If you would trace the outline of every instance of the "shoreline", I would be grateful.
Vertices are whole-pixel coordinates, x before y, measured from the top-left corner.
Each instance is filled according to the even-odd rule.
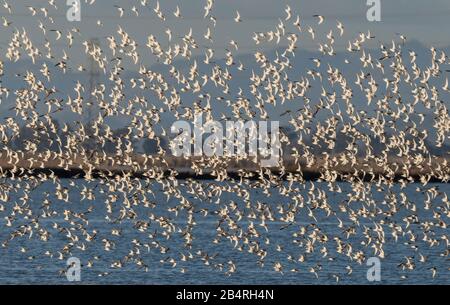
[[[309,159],[305,158],[284,157],[282,162],[283,166],[268,168],[261,168],[255,160],[224,158],[220,159],[216,158],[214,168],[206,167],[210,160],[199,157],[190,158],[155,155],[148,155],[118,156],[93,154],[89,157],[77,156],[66,156],[62,158],[57,155],[43,158],[41,154],[33,156],[19,152],[7,155],[0,153],[0,173],[3,177],[8,176],[36,176],[42,174],[48,175],[53,174],[60,178],[96,178],[120,176],[127,175],[143,179],[148,178],[153,179],[170,176],[181,179],[215,180],[219,175],[223,178],[258,180],[262,174],[266,178],[273,174],[280,179],[286,179],[290,175],[300,176],[306,181],[322,180],[327,181],[348,181],[357,177],[364,181],[373,181],[381,178],[396,182],[402,179],[420,181],[425,175],[429,182],[449,183],[450,179],[450,159],[441,157],[431,157],[420,162],[413,158],[407,158],[389,157],[385,160],[375,159],[368,160],[361,158],[353,160],[351,165],[340,154],[329,158],[315,157]]]

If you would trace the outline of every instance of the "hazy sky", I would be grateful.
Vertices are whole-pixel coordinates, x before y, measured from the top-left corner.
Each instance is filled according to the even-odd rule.
[[[50,7],[47,0],[28,0],[14,1],[8,0],[13,7],[11,15],[2,5],[0,14],[12,23],[8,28],[0,27],[0,47],[5,50],[15,28],[27,30],[36,46],[42,46],[46,39],[52,42],[54,52],[65,50],[74,61],[81,62],[86,60],[81,42],[92,37],[98,37],[103,44],[107,44],[105,37],[114,33],[120,24],[142,47],[142,59],[149,63],[154,60],[145,46],[148,35],[153,34],[163,43],[167,43],[166,28],[172,28],[174,41],[186,33],[192,26],[195,37],[201,46],[213,47],[217,52],[217,56],[223,56],[223,49],[228,47],[231,39],[238,41],[240,53],[250,53],[258,49],[275,48],[274,43],[256,46],[251,38],[253,32],[274,30],[280,18],[284,20],[286,15],[284,11],[287,4],[291,6],[294,19],[297,14],[301,17],[304,29],[309,25],[316,26],[314,14],[324,15],[327,21],[317,29],[318,34],[325,33],[336,26],[336,19],[345,24],[346,34],[335,42],[338,48],[346,46],[348,40],[353,38],[361,31],[370,30],[377,38],[372,42],[396,40],[396,33],[402,33],[412,40],[417,40],[426,45],[441,47],[450,45],[450,36],[447,31],[450,27],[450,0],[381,0],[381,22],[369,22],[366,18],[367,5],[365,0],[243,0],[215,0],[212,15],[217,17],[217,25],[214,31],[214,44],[209,43],[202,37],[212,22],[202,18],[206,0],[160,0],[160,7],[167,18],[164,22],[157,18],[153,10],[156,5],[156,0],[148,0],[147,8],[140,5],[141,0],[98,0],[91,6],[83,1],[81,7],[82,21],[70,23],[66,19],[66,0],[55,0],[59,9],[50,8],[49,15],[55,20],[53,25],[38,8],[45,6]],[[48,30],[55,29],[66,31],[74,27],[80,28],[82,34],[69,51],[65,37],[55,42],[55,33]],[[313,42],[305,33],[299,40],[299,48],[313,49],[317,48],[317,42]],[[175,18],[173,12],[178,4],[184,17],[182,20]],[[233,21],[237,9],[240,13],[244,22],[238,24]],[[40,20],[48,29],[46,38],[38,28]],[[124,18],[118,18],[119,13],[115,5],[125,8]],[[37,7],[38,13],[33,17],[27,6]],[[135,5],[139,11],[139,18],[130,10]],[[97,20],[101,20],[104,26],[97,26]],[[4,59],[5,51],[1,51],[0,59]]]
[[[45,53],[44,44],[47,40],[51,42],[53,56],[60,60],[64,51],[69,55],[72,69],[81,64],[86,66],[88,59],[82,43],[92,38],[98,38],[109,61],[113,55],[107,48],[107,36],[115,35],[118,40],[117,29],[121,27],[139,44],[140,62],[136,65],[130,65],[125,59],[123,63],[126,70],[137,70],[139,65],[150,66],[157,61],[146,46],[149,35],[154,35],[165,49],[169,44],[166,29],[171,28],[173,38],[171,44],[180,43],[181,38],[192,28],[194,37],[199,45],[198,55],[203,54],[206,48],[213,48],[217,57],[223,56],[225,48],[231,48],[229,41],[234,40],[239,44],[239,51],[233,51],[234,55],[248,54],[257,51],[270,51],[278,47],[275,43],[266,42],[256,45],[252,39],[253,33],[274,30],[281,19],[286,25],[286,31],[299,33],[298,49],[317,50],[319,41],[326,42],[325,36],[332,28],[336,39],[335,47],[337,52],[345,49],[349,40],[354,40],[360,32],[370,32],[377,37],[369,43],[369,47],[378,48],[380,42],[389,42],[393,39],[400,41],[397,32],[405,35],[410,41],[415,40],[426,46],[446,47],[450,45],[450,35],[447,31],[450,27],[450,0],[381,0],[381,22],[369,22],[366,17],[366,13],[369,8],[364,0],[214,0],[213,16],[217,17],[217,25],[214,29],[211,21],[203,18],[206,0],[160,0],[160,7],[166,18],[165,22],[158,19],[154,11],[157,0],[148,0],[148,7],[143,7],[140,0],[96,0],[92,6],[83,0],[81,7],[81,22],[69,22],[66,17],[68,7],[65,0],[55,0],[58,9],[50,7],[47,0],[7,0],[12,6],[11,15],[1,4],[0,16],[12,23],[7,27],[0,25],[0,60],[9,62],[5,57],[7,48],[15,29],[25,30],[35,46]],[[29,64],[18,63],[9,67],[9,75],[23,73],[25,69],[32,69]],[[69,48],[65,37],[72,28],[80,29],[80,35],[75,35],[74,45]],[[76,79],[67,78],[53,80],[55,86],[72,86]],[[9,101],[0,101],[0,110],[5,116],[13,101],[14,95],[10,95]],[[343,37],[339,37],[336,25],[338,20],[345,25],[345,33]],[[208,27],[212,28],[214,42],[212,43],[203,38]],[[301,17],[302,34],[292,25],[297,15]],[[316,41],[312,41],[306,30],[309,25],[316,29]],[[286,4],[292,8],[292,18],[288,21],[284,21]],[[322,25],[318,26],[315,14],[325,15],[326,20]],[[173,14],[177,5],[181,8],[183,19],[176,18]],[[123,18],[119,18],[117,5],[126,9]],[[56,34],[53,30],[62,30],[62,38],[56,42]],[[239,23],[233,22],[238,10],[243,21]],[[39,8],[49,7],[47,19]],[[37,8],[37,14],[33,17],[28,5]],[[45,37],[39,28],[40,21],[46,27]],[[130,10],[134,5],[139,11],[138,17]],[[10,77],[9,85],[16,86],[15,77]],[[25,50],[22,50],[22,58],[28,59]],[[281,45],[287,45],[287,40],[282,40]],[[88,82],[88,74],[84,73],[85,81]],[[276,111],[281,112],[285,109],[278,107]],[[99,19],[103,26],[96,25]],[[49,18],[53,18],[53,24]]]

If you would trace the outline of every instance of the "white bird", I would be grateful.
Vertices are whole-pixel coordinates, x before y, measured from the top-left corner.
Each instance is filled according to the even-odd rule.
[[[324,17],[321,15],[316,15],[318,14],[312,16],[318,18],[318,23],[319,25],[323,23],[324,21]]]
[[[117,5],[114,5],[114,7],[116,7],[119,13],[119,17],[122,18],[124,14],[124,8],[121,7]]]
[[[174,16],[178,18],[181,18],[181,14],[179,6],[177,4],[176,9],[174,13]]]
[[[339,21],[338,22],[337,27],[340,31],[340,36],[343,36],[344,32],[344,28],[343,24]]]
[[[291,9],[289,5],[287,5],[285,9],[286,15],[285,21],[289,20],[291,17]]]
[[[309,26],[308,29],[308,33],[310,33],[313,40],[315,39],[315,32],[312,27]]]
[[[241,18],[239,11],[236,11],[236,15],[234,19],[234,21],[238,23],[242,21]]]
[[[9,14],[13,13],[12,12],[11,9],[11,5],[5,1],[4,0],[3,7],[8,10]]]

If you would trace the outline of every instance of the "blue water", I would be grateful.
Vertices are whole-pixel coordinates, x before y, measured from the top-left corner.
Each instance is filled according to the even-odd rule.
[[[330,192],[326,183],[314,182],[316,199],[319,194],[318,189],[325,191],[330,208],[336,215],[327,216],[325,211],[314,207],[307,195],[312,183],[294,184],[291,190],[283,194],[275,187],[268,190],[270,195],[252,182],[240,189],[246,189],[250,196],[248,203],[233,189],[220,195],[210,193],[213,181],[197,181],[205,190],[205,194],[198,190],[191,191],[184,181],[179,181],[176,190],[193,204],[195,224],[192,229],[192,248],[185,248],[183,232],[187,229],[187,209],[180,209],[177,216],[166,209],[180,206],[180,200],[171,196],[168,200],[160,184],[138,181],[148,189],[139,195],[135,189],[124,187],[132,206],[127,207],[122,194],[109,189],[97,181],[88,182],[78,179],[72,187],[68,180],[61,180],[61,185],[69,190],[69,201],[65,202],[56,198],[54,183],[46,182],[35,187],[25,205],[32,211],[29,216],[19,213],[15,203],[23,206],[24,182],[8,181],[18,185],[10,190],[8,202],[0,202],[5,209],[0,214],[0,241],[9,243],[0,248],[0,284],[69,284],[65,275],[59,272],[66,268],[68,257],[78,257],[81,262],[81,284],[334,284],[338,275],[340,284],[368,284],[366,260],[375,254],[373,248],[362,245],[364,227],[374,229],[374,221],[384,220],[386,224],[382,225],[386,240],[384,247],[385,257],[381,259],[381,283],[436,284],[450,284],[450,264],[446,242],[441,237],[448,237],[449,229],[433,225],[426,234],[438,242],[432,247],[423,240],[424,228],[420,223],[429,222],[437,223],[434,213],[440,213],[442,222],[448,223],[448,206],[441,200],[450,193],[450,184],[411,184],[402,190],[398,184],[380,188],[366,183],[367,195],[365,199],[347,203],[348,195],[355,193],[349,183],[337,183],[343,193]],[[258,264],[259,256],[248,251],[248,245],[240,241],[236,248],[225,236],[216,243],[218,225],[229,232],[246,236],[250,220],[261,236],[248,236],[248,243],[257,242],[267,253],[263,265]],[[387,212],[395,197],[397,212],[393,216],[379,214],[371,218],[358,217],[359,225],[353,223],[349,216],[350,209],[356,212],[362,208]],[[294,195],[304,196],[304,206],[297,211],[295,223],[287,227],[278,212],[281,207],[286,211],[292,207]],[[362,263],[336,252],[335,236],[351,245],[353,253],[361,250],[366,257]],[[306,242],[313,230],[312,223],[329,238],[327,242],[315,241],[312,253],[307,253]],[[268,232],[260,225],[259,212],[254,208],[260,202],[269,206],[275,221],[266,220]],[[407,227],[404,218],[414,213],[402,203],[401,191],[406,195],[407,201],[416,205],[419,222]],[[226,222],[219,223],[219,211],[227,206],[236,226],[233,232]],[[168,237],[158,222],[150,219],[150,214],[167,219],[172,225],[173,233]],[[94,209],[86,216],[87,222],[73,216],[68,221],[64,220],[64,211],[86,212],[90,206]],[[132,250],[141,252],[118,269],[110,266],[115,261],[122,260]],[[394,241],[389,223],[395,223],[408,233]],[[79,238],[61,258],[58,253],[71,241],[67,236],[68,231]],[[426,191],[432,188],[438,189],[438,196],[431,200],[429,208],[425,209]],[[85,187],[94,189],[95,200],[81,199],[80,191]],[[13,232],[31,225],[34,233],[11,238]],[[406,261],[405,257],[411,257],[415,264],[414,270],[402,270],[399,264]],[[92,242],[88,242],[80,229],[81,225],[90,235],[95,229],[98,233]],[[136,221],[150,222],[148,227],[140,232],[136,227]],[[40,240],[38,231],[47,230],[50,235],[48,241]],[[115,244],[109,252],[104,250],[104,237]],[[111,204],[111,214],[104,203],[116,194],[118,199]],[[236,264],[236,273],[227,274],[229,260]],[[8,227],[6,217],[16,210],[12,226]],[[51,202],[45,218],[43,203],[45,197]],[[138,256],[148,267],[147,271],[135,264]],[[347,239],[344,230],[352,226],[356,232]],[[283,273],[276,272],[273,267],[276,261],[283,265]],[[198,252],[209,254],[209,265],[205,264]],[[292,235],[307,226],[306,235],[297,237]],[[121,215],[121,209],[129,214],[121,221],[112,221]],[[168,250],[162,253],[151,242],[156,242]],[[194,256],[192,260],[181,261],[181,254]],[[239,207],[232,213],[229,205],[232,200]],[[120,230],[121,236],[111,235],[112,228]],[[419,262],[419,253],[427,257],[426,263]],[[246,216],[253,211],[258,218],[250,219]],[[317,266],[317,277],[308,270]],[[437,268],[437,275],[432,279],[432,267]],[[325,258],[321,250],[325,245],[328,253]],[[337,216],[343,221],[343,228],[339,228]],[[410,242],[411,233],[417,237],[415,243]],[[144,207],[144,196],[152,205]],[[169,261],[173,257],[178,264],[174,267]],[[300,254],[305,257],[304,263],[297,260]],[[234,213],[242,210],[242,220]],[[208,209],[208,215],[202,215],[201,209]],[[38,216],[39,226],[31,222]],[[346,213],[340,209],[339,205],[347,207]],[[313,210],[314,219],[307,214]],[[136,246],[133,240],[138,241],[141,246]],[[84,244],[86,250],[78,249]],[[295,267],[299,272],[290,272]],[[23,246],[27,252],[20,252]],[[94,264],[88,268],[88,261]],[[348,266],[353,270],[349,275]],[[133,205],[133,195],[137,204]],[[53,227],[56,222],[60,228]],[[134,215],[134,219],[126,218]]]

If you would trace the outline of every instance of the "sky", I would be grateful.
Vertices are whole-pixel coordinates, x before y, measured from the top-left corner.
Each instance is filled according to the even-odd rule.
[[[372,43],[375,48],[379,41],[390,41],[398,38],[397,32],[403,34],[410,40],[416,40],[427,46],[444,47],[450,45],[450,35],[444,30],[450,28],[450,0],[381,0],[381,22],[369,22],[366,17],[366,13],[369,8],[365,0],[238,0],[215,0],[212,13],[217,19],[217,26],[213,29],[214,41],[211,45],[202,38],[211,22],[202,18],[206,0],[159,0],[161,9],[166,16],[166,21],[159,20],[153,11],[157,0],[148,0],[147,8],[140,5],[141,0],[96,0],[92,6],[82,0],[81,7],[81,22],[69,22],[66,18],[67,5],[65,0],[55,0],[58,9],[51,8],[47,14],[55,20],[52,25],[38,8],[45,6],[50,7],[47,0],[28,0],[14,1],[8,0],[13,8],[11,14],[1,5],[0,14],[12,23],[8,28],[0,27],[0,48],[5,50],[15,28],[25,29],[37,46],[42,45],[47,38],[57,51],[66,50],[71,59],[81,63],[86,61],[82,42],[91,38],[98,38],[102,44],[106,44],[106,37],[117,31],[119,25],[124,29],[145,49],[147,38],[151,33],[161,41],[167,41],[166,29],[171,28],[174,38],[184,36],[192,27],[194,37],[199,41],[201,46],[213,46],[216,50],[216,56],[222,57],[232,38],[239,44],[238,53],[251,53],[262,48],[270,49],[277,46],[268,44],[256,46],[251,38],[254,32],[267,31],[275,28],[280,19],[284,20],[286,4],[291,7],[293,16],[299,15],[303,26],[316,25],[316,20],[311,16],[318,14],[325,16],[326,20],[322,27],[317,27],[317,34],[326,33],[335,26],[338,19],[345,25],[345,36],[336,42],[336,49],[344,48],[349,40],[355,37],[360,32],[370,31],[377,38]],[[80,29],[81,35],[69,50],[65,38],[58,41],[54,32],[48,31],[46,38],[37,26],[41,20],[48,30],[55,29],[67,31],[75,27]],[[305,35],[300,40],[299,47],[312,50],[317,48],[317,44]],[[178,4],[184,17],[181,21],[172,14]],[[156,60],[143,51],[143,59],[149,64]],[[119,12],[115,6],[124,7],[125,11],[123,18],[119,18]],[[33,17],[27,6],[37,7],[38,13]],[[243,21],[239,23],[233,22],[238,10]],[[131,9],[134,5],[139,9],[139,16],[135,16]],[[1,51],[0,58],[4,59],[5,52]],[[101,20],[102,26],[97,26],[97,20]]]
[[[309,26],[314,27],[318,37],[325,41],[325,35],[332,29],[336,38],[335,48],[337,52],[344,51],[349,41],[355,39],[360,32],[370,31],[376,38],[365,46],[378,49],[380,42],[387,43],[393,40],[400,41],[399,34],[406,36],[408,40],[418,42],[426,48],[433,46],[444,49],[450,46],[450,36],[447,30],[450,26],[450,0],[381,0],[381,22],[369,22],[365,16],[369,7],[365,0],[216,0],[211,14],[218,19],[215,29],[211,21],[203,18],[206,0],[159,0],[160,7],[166,18],[165,22],[158,19],[153,10],[156,6],[157,0],[148,0],[147,6],[143,7],[140,0],[96,0],[92,6],[81,0],[81,22],[69,22],[66,17],[68,7],[65,0],[55,0],[58,9],[50,8],[47,0],[23,0],[17,1],[7,0],[13,8],[10,14],[2,4],[0,8],[0,16],[12,23],[7,27],[0,25],[0,61],[8,62],[5,56],[8,45],[15,30],[26,31],[34,45],[44,52],[43,45],[47,40],[51,42],[52,50],[58,61],[66,51],[74,68],[81,64],[87,66],[88,60],[82,43],[92,38],[98,39],[103,49],[107,49],[107,36],[114,35],[119,27],[123,28],[139,44],[140,61],[138,65],[133,65],[124,60],[124,67],[130,72],[136,71],[140,65],[150,66],[156,64],[156,59],[145,45],[149,35],[154,35],[164,48],[170,45],[165,30],[171,28],[173,38],[171,44],[177,43],[192,28],[193,35],[200,47],[196,55],[202,55],[206,48],[215,49],[215,57],[223,57],[226,48],[231,48],[229,41],[235,40],[240,48],[232,53],[241,58],[250,58],[249,54],[259,51],[271,52],[278,47],[275,43],[263,43],[257,46],[252,39],[253,33],[275,30],[280,20],[289,25],[286,31],[294,31],[293,22],[299,14],[303,31],[299,36],[298,50],[317,51],[319,42],[312,40],[305,30]],[[72,28],[80,29],[80,35],[75,35],[74,45],[70,48],[65,37]],[[29,69],[29,63],[23,64],[19,63],[11,66],[10,76],[20,72],[14,69]],[[12,101],[0,102],[0,111],[5,114],[11,107]],[[345,29],[344,37],[338,37],[337,21],[343,22]],[[207,41],[203,36],[209,26],[213,32],[213,43]],[[315,14],[325,15],[325,22],[318,27]],[[287,4],[292,8],[292,19],[285,21]],[[177,18],[172,14],[179,5],[183,18]],[[63,34],[60,40],[56,42],[56,34],[53,30],[61,30]],[[241,14],[242,23],[234,22],[237,10]],[[44,6],[49,8],[47,19],[39,8]],[[117,6],[125,8],[124,16],[120,19]],[[41,21],[47,30],[45,37],[39,27]],[[33,17],[29,5],[37,9],[37,14]],[[73,86],[74,80],[67,79],[65,86]],[[130,10],[134,6],[138,8],[139,16]],[[280,46],[287,46],[287,41],[283,40]],[[112,58],[111,52],[107,51],[108,60]],[[85,75],[83,82],[88,82],[88,76]],[[286,110],[280,107],[278,113]],[[101,20],[101,27],[96,23]]]

